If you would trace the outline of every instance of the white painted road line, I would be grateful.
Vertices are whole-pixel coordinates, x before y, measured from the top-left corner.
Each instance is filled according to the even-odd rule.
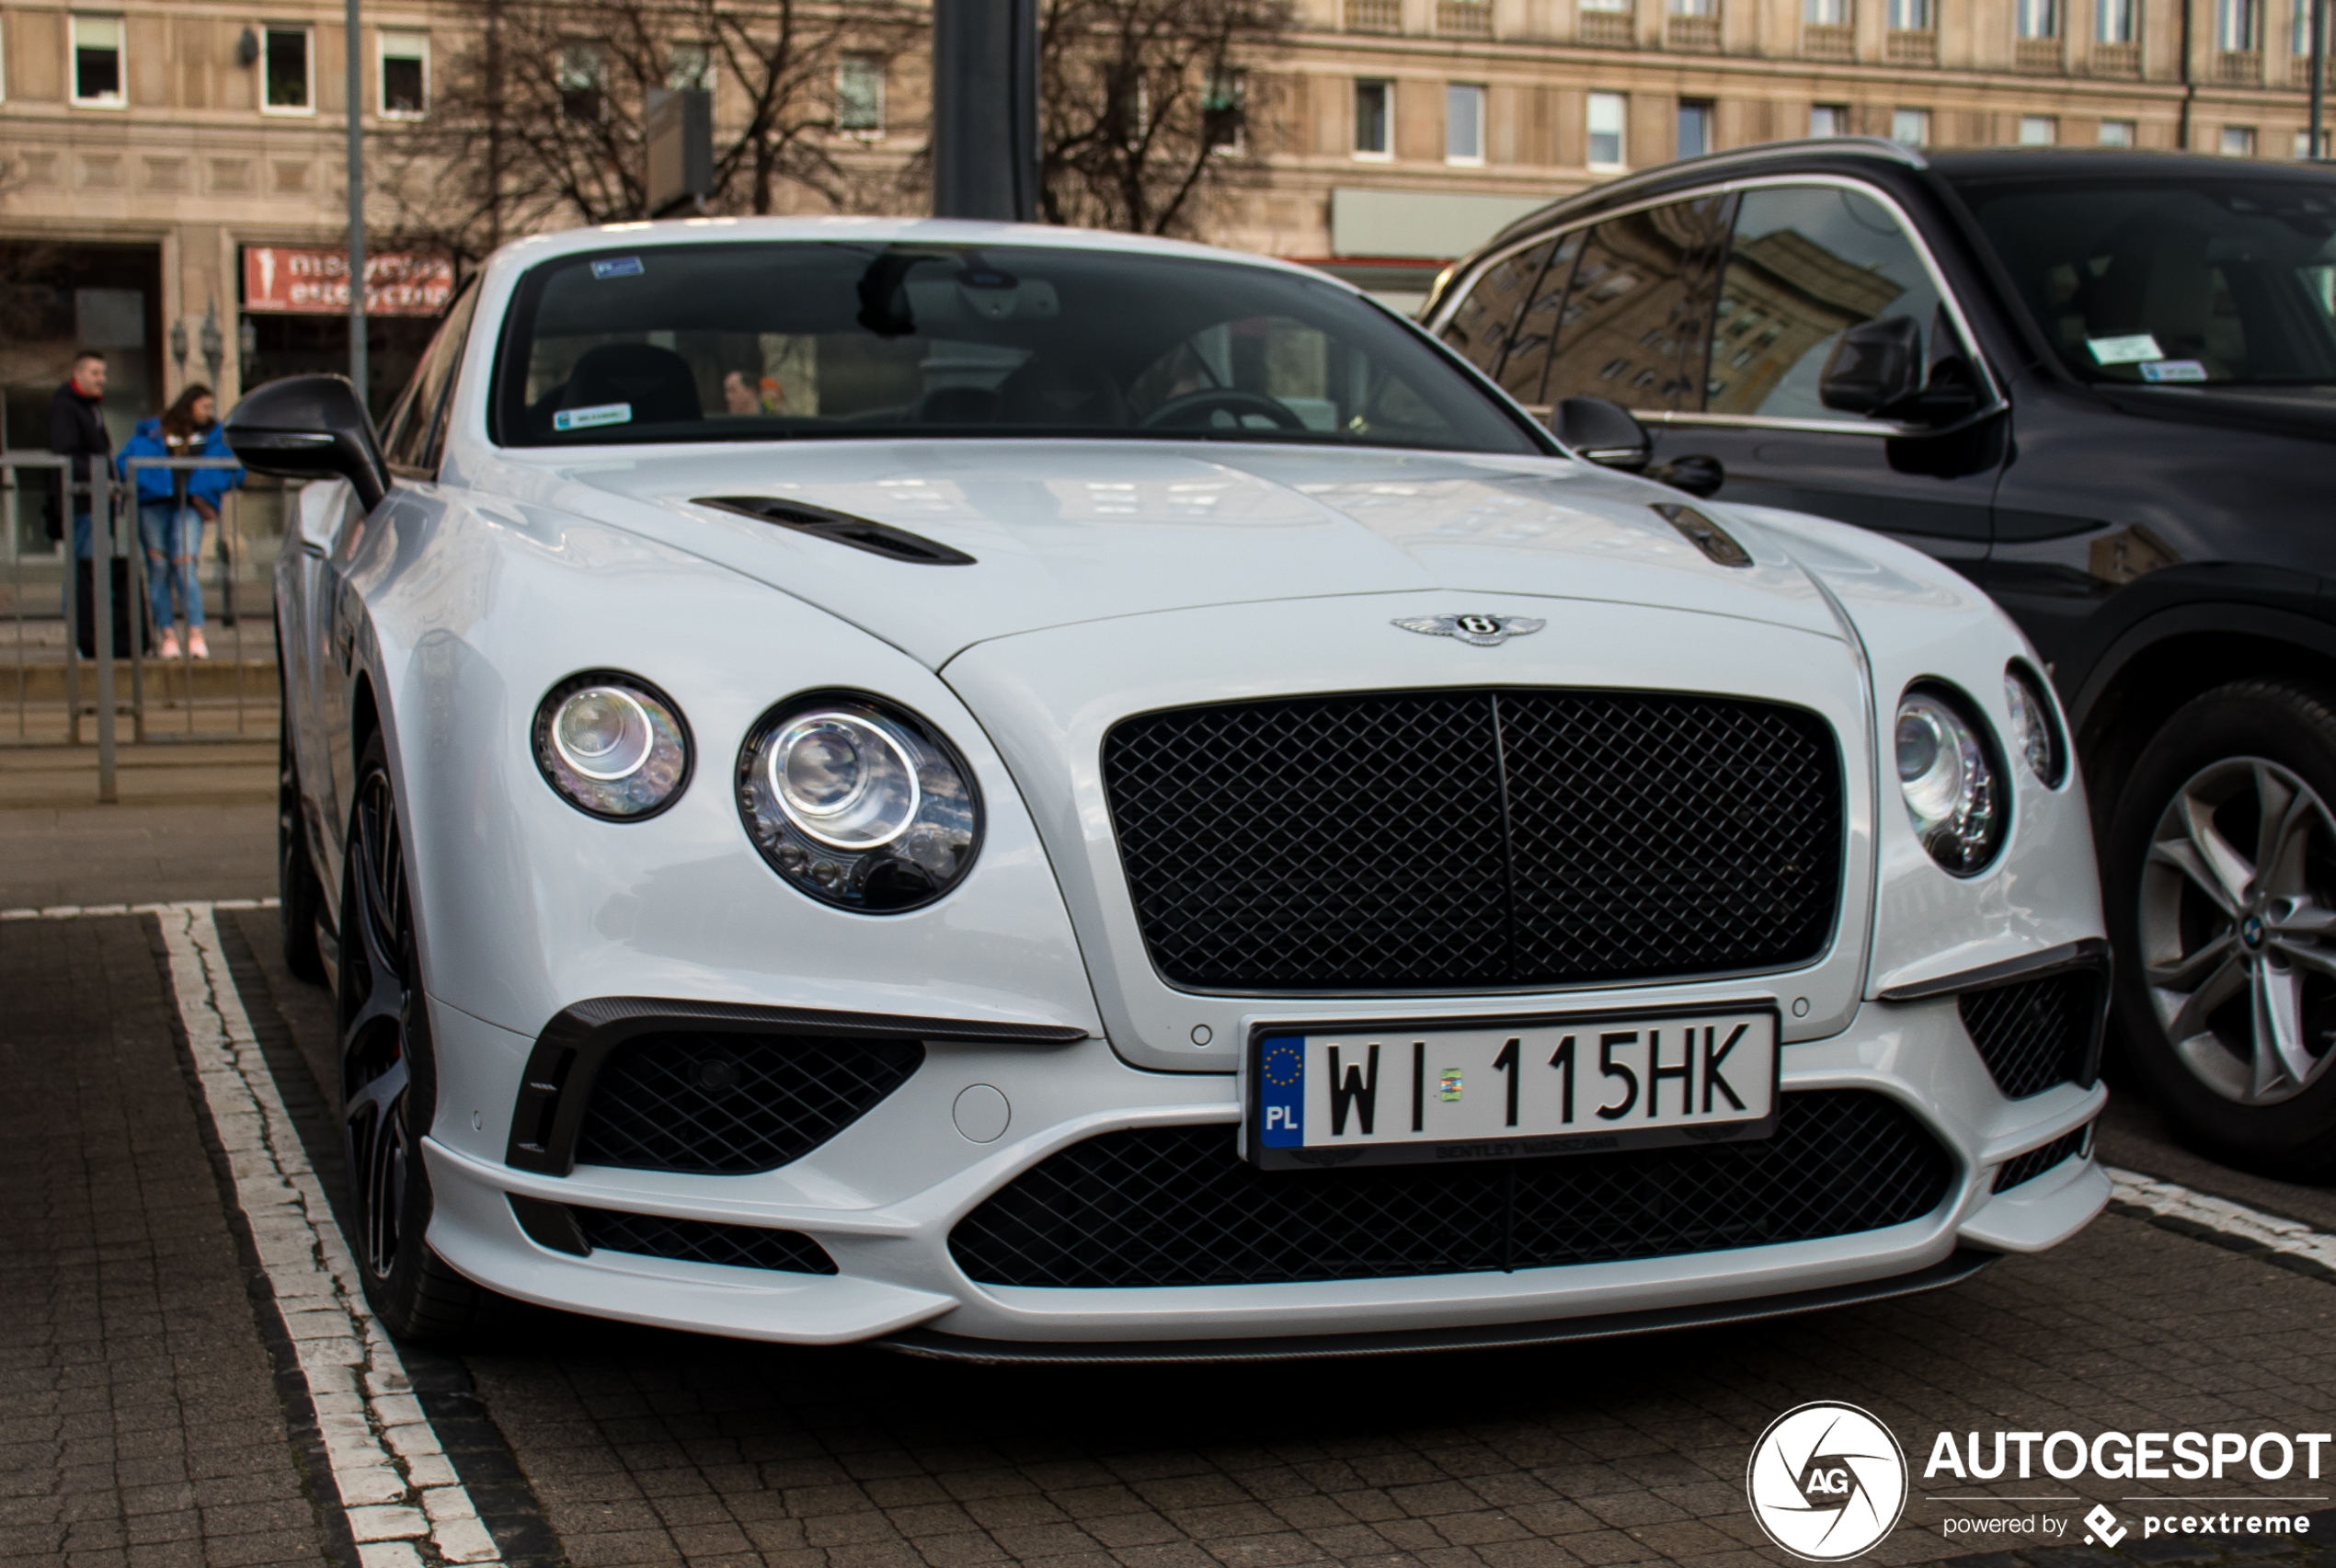
[[[281,1100],[221,951],[212,909],[234,906],[188,903],[155,907],[166,943],[173,988],[212,1127],[230,1163],[235,1191],[310,1392],[335,1482],[364,1568],[424,1568],[423,1544],[442,1563],[487,1564],[497,1562],[498,1549],[413,1393],[397,1350],[366,1307],[353,1260]]]
[[[2336,1237],[2295,1220],[2271,1215],[2227,1199],[2198,1193],[2183,1186],[2114,1167],[2103,1167],[2113,1183],[2113,1203],[2123,1203],[2161,1219],[2175,1220],[2212,1231],[2261,1251],[2295,1258],[2316,1266],[2336,1279]]]
[[[258,899],[222,899],[198,904],[170,904],[152,903],[85,906],[64,905],[38,908],[14,908],[0,910],[0,922],[34,920],[65,920],[153,913],[159,914],[174,910],[199,907],[213,910],[246,910],[280,907],[280,898],[270,897]]]

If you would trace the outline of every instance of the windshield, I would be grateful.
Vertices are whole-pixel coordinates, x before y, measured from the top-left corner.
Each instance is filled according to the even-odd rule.
[[[2336,381],[2336,183],[2233,176],[2135,181],[1974,181],[1961,189],[2046,335],[2073,371],[2092,381],[2139,383],[2301,383]]]
[[[1104,436],[1292,441],[1528,453],[1541,450],[1514,419],[1432,348],[1379,309],[1328,281],[1240,264],[1100,249],[785,242],[646,246],[567,258],[532,269],[519,286],[499,361],[497,439],[516,446],[869,437]]]

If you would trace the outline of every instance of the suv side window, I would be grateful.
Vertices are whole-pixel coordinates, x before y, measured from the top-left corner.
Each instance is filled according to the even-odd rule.
[[[1719,318],[1710,362],[1706,411],[1710,413],[1838,420],[1847,417],[1818,401],[1818,377],[1842,330],[1871,319],[1910,315],[1923,332],[1923,363],[1937,351],[1930,338],[1940,320],[1940,295],[1915,244],[1883,203],[1863,193],[1833,186],[1757,189],[1741,195],[1719,303]]]
[[[1716,276],[1731,199],[1714,195],[1634,212],[1599,223],[1587,234],[1559,316],[1560,340],[1540,400],[1552,404],[1575,395],[1597,396],[1642,412],[1700,409]]]
[[[1527,247],[1495,264],[1476,279],[1440,334],[1444,341],[1489,376],[1497,377],[1521,305],[1540,279],[1552,246],[1550,241]]]
[[[393,413],[384,442],[384,456],[392,469],[412,478],[434,474],[441,443],[444,397],[461,361],[463,348],[476,304],[477,290],[474,283],[454,302],[418,365],[411,383]]]
[[[1579,256],[1586,231],[1577,229],[1561,235],[1534,292],[1511,332],[1510,348],[1496,378],[1507,392],[1521,402],[1535,407],[1546,406],[1543,390],[1551,352],[1558,336],[1564,298]]]

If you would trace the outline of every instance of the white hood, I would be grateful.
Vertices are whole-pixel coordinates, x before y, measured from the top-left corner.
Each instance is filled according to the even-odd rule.
[[[1450,612],[1496,612],[1535,598],[1661,605],[1838,635],[1838,624],[1804,573],[1757,528],[1738,532],[1756,563],[1746,569],[1715,565],[1652,508],[1688,497],[1564,459],[1256,447],[1206,442],[874,441],[563,455],[557,464],[503,461],[482,485],[637,532],[727,566],[851,621],[936,670],[967,647],[998,637],[1076,623],[1218,605],[1335,596],[1450,591]],[[970,567],[910,564],[692,502],[695,498],[747,496],[797,500],[902,528],[975,557]]]

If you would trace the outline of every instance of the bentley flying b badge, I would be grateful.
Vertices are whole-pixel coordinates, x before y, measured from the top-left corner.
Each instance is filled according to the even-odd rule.
[[[1391,623],[1400,628],[1424,635],[1453,637],[1471,646],[1488,647],[1498,647],[1513,636],[1526,635],[1542,629],[1546,623],[1540,618],[1467,613],[1453,615],[1399,618]]]

